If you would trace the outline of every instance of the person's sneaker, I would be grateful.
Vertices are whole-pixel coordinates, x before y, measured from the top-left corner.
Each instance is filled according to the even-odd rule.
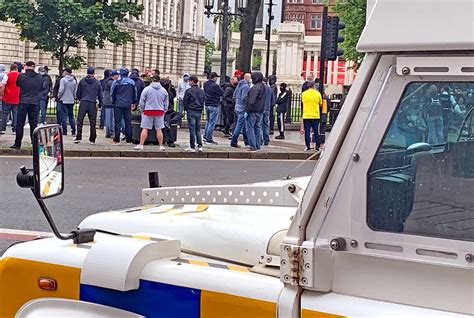
[[[283,135],[278,135],[280,136],[276,136],[275,139],[281,139],[279,140],[285,139],[285,136]]]
[[[250,152],[255,152],[260,151],[258,149],[250,147],[248,150]]]
[[[198,145],[198,152],[203,152],[203,147],[199,147]]]
[[[14,145],[10,146],[11,149],[20,150],[20,146]]]
[[[114,145],[117,145],[121,143],[118,141],[112,140],[110,143]]]
[[[233,136],[232,135],[228,133],[226,133],[225,132],[224,137],[228,138]]]
[[[135,146],[132,148],[135,150],[143,150],[144,149],[144,145],[141,145],[139,144]]]
[[[0,132],[0,136],[1,135],[5,134],[5,131],[1,130]]]
[[[162,146],[159,146],[159,150],[163,152],[167,151],[166,150],[166,148]]]
[[[194,148],[189,147],[183,150],[186,152],[193,153],[197,152],[196,151],[196,149]]]
[[[72,137],[76,137],[76,133],[72,133],[71,135]]]
[[[241,146],[237,144],[231,144],[230,147],[235,148],[241,148]]]
[[[312,148],[305,148],[305,150],[303,151],[308,152],[313,150],[313,148]]]
[[[175,142],[171,142],[167,144],[169,145],[168,146],[172,148],[175,148],[176,146],[177,145],[173,143]]]
[[[106,134],[105,137],[106,138],[111,138],[111,135],[110,134]]]
[[[11,132],[13,133],[11,134],[16,135],[16,131],[15,130]]]
[[[91,141],[88,142],[92,145],[95,145],[95,142]]]
[[[218,142],[211,140],[213,141],[210,141],[208,140],[204,142],[207,144],[219,145],[218,144]]]
[[[11,126],[12,125],[12,121],[10,120],[7,121],[7,126]]]
[[[76,139],[75,138],[73,142],[76,144],[79,144],[81,141],[82,140]]]
[[[270,135],[274,135],[274,131],[270,131],[269,133]]]

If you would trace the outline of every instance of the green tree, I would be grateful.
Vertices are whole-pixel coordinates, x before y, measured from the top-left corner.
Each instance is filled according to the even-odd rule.
[[[6,0],[0,2],[0,20],[14,23],[20,31],[20,38],[37,43],[35,48],[51,53],[53,57],[59,59],[59,72],[67,64],[78,68],[84,62],[83,57],[69,54],[70,49],[79,46],[80,41],[84,41],[90,49],[98,47],[102,49],[107,41],[120,46],[133,40],[133,35],[119,28],[119,23],[127,22],[130,17],[139,18],[143,10],[143,5],[137,5],[137,1],[131,0],[106,1],[100,0]]]
[[[211,57],[213,54],[215,50],[215,45],[214,41],[210,40],[207,40],[206,42],[205,57],[205,71],[206,71],[210,72],[212,68],[212,64]]]
[[[364,54],[357,51],[356,48],[358,42],[366,23],[366,16],[367,0],[338,0],[335,5],[331,6],[331,10],[337,14],[345,24],[345,29],[341,32],[345,38],[344,42],[339,45],[344,49],[344,58],[355,62],[357,66],[361,64]]]
[[[246,15],[242,19],[240,26],[240,39],[239,54],[237,57],[237,69],[238,69],[244,72],[248,72],[251,71],[251,61],[253,50],[254,38],[256,22],[257,17],[261,4],[262,0],[248,0]]]

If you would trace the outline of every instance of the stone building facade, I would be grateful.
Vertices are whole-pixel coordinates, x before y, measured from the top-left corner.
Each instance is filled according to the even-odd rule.
[[[77,48],[73,48],[70,53],[79,55],[85,58],[87,65],[95,67],[99,70],[108,69],[117,69],[123,66],[130,68],[137,68],[142,71],[148,68],[158,68],[162,74],[170,74],[175,80],[185,72],[202,75],[204,70],[205,52],[204,23],[204,0],[138,0],[145,8],[140,19],[132,19],[120,27],[134,35],[135,41],[122,46],[117,46],[109,43],[102,49],[88,49],[84,42]],[[8,65],[16,61],[22,62],[32,60],[39,65],[47,65],[52,69],[57,68],[58,62],[52,58],[50,53],[34,50],[34,43],[20,40],[15,26],[9,23],[0,22],[0,63]],[[85,74],[86,65],[82,69],[77,71],[78,75]]]

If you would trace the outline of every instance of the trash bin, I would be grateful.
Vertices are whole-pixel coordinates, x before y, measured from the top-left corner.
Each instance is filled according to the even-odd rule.
[[[141,119],[141,114],[132,114],[132,142],[137,145],[140,141],[141,127],[140,129]],[[169,140],[166,138],[168,133],[171,135],[171,140],[175,143],[177,139],[178,125],[176,124],[171,124],[170,129],[166,129],[166,127],[162,130],[164,135],[164,141]],[[154,128],[151,130],[149,130],[147,140],[146,138],[145,144],[158,144],[156,136],[156,131]]]

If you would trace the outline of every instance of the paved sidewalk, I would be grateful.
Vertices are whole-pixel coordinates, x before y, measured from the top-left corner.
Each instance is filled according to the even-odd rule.
[[[314,155],[314,152],[304,152],[304,138],[298,131],[293,131],[287,132],[285,140],[280,141],[271,136],[271,141],[269,146],[264,146],[259,152],[250,152],[247,148],[243,147],[243,141],[238,142],[243,148],[230,148],[230,140],[224,137],[223,133],[216,131],[214,134],[217,145],[204,145],[204,151],[201,153],[188,153],[183,150],[189,146],[189,137],[187,129],[179,129],[178,134],[178,139],[176,143],[177,148],[166,147],[166,152],[160,152],[157,145],[146,145],[143,151],[133,150],[133,144],[127,144],[123,142],[117,145],[111,144],[111,139],[105,139],[105,130],[97,130],[98,137],[95,145],[91,145],[88,141],[89,129],[86,125],[84,130],[83,141],[79,144],[73,144],[73,136],[64,136],[64,151],[66,156],[75,157],[150,157],[154,158],[159,157],[182,158],[222,158],[245,159],[261,159],[304,160]],[[8,148],[14,143],[15,136],[12,133],[10,127],[8,127],[6,133],[0,136],[0,155],[31,155],[31,145],[29,135],[29,129],[25,129],[22,149],[19,151]]]

